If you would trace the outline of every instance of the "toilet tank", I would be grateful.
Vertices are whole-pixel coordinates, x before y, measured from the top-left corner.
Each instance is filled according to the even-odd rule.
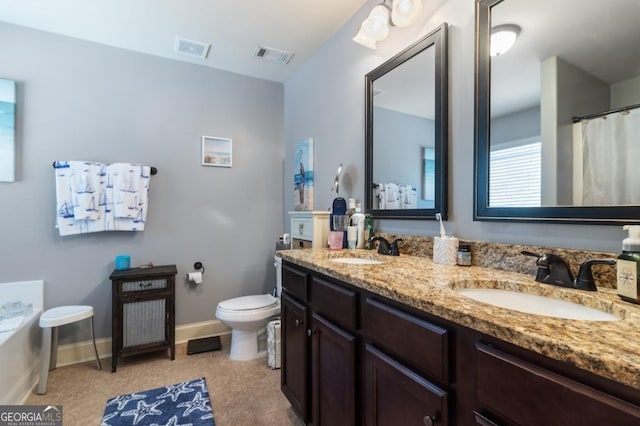
[[[282,296],[281,295],[282,287],[282,258],[276,255],[274,255],[274,266],[276,270],[276,286],[275,290],[276,292],[275,296],[278,297]]]

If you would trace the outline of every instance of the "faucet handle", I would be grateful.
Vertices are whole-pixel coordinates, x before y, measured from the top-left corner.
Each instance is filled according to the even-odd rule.
[[[397,238],[392,241],[391,246],[389,252],[390,255],[395,256],[399,256],[400,252],[399,254],[398,242],[400,242],[404,240],[401,238]]]
[[[579,269],[578,277],[576,280],[576,288],[589,291],[597,291],[597,287],[596,287],[592,272],[591,266],[596,264],[609,265],[615,265],[616,261],[613,259],[591,259],[593,260],[588,260],[582,263]]]

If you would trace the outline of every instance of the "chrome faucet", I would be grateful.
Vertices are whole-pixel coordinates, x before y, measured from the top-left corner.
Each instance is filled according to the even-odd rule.
[[[376,236],[370,239],[371,243],[375,241],[379,241],[378,248],[378,253],[381,254],[386,255],[399,256],[398,242],[403,240],[400,238],[394,239],[390,244],[384,237]]]
[[[522,250],[521,254],[534,257],[537,257],[536,264],[538,268],[536,275],[535,281],[559,286],[590,291],[597,291],[591,268],[592,265],[597,264],[615,265],[615,260],[611,259],[598,259],[588,260],[582,263],[580,267],[577,279],[575,279],[568,264],[559,256],[554,254],[540,254]]]

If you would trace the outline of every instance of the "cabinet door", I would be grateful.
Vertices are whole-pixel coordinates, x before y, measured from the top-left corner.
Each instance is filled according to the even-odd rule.
[[[350,426],[356,424],[356,397],[355,392],[356,366],[355,362],[356,344],[356,338],[337,327],[314,312],[311,323],[312,345],[312,397],[313,403],[312,424],[318,426],[324,425],[331,426]]]
[[[306,422],[308,415],[307,411],[308,391],[308,345],[306,320],[307,314],[307,308],[293,299],[286,292],[282,294],[281,315],[282,325],[281,334],[282,343],[281,382],[281,389],[290,402],[294,411]]]
[[[365,422],[366,426],[425,425],[448,425],[448,410],[447,393],[443,391],[422,377],[371,346],[366,344],[365,355],[364,391],[365,395]]]

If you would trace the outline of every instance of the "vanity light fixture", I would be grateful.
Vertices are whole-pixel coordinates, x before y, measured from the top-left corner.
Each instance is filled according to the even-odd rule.
[[[405,27],[413,23],[422,14],[422,0],[384,0],[383,3],[374,7],[368,16],[362,23],[358,33],[353,39],[355,42],[371,49],[375,49],[377,41],[385,40],[389,33],[389,25],[400,27]],[[391,7],[386,3],[391,2]]]
[[[490,56],[500,56],[507,52],[514,44],[520,32],[520,28],[518,25],[510,24],[506,24],[493,27],[491,30],[490,45]]]

